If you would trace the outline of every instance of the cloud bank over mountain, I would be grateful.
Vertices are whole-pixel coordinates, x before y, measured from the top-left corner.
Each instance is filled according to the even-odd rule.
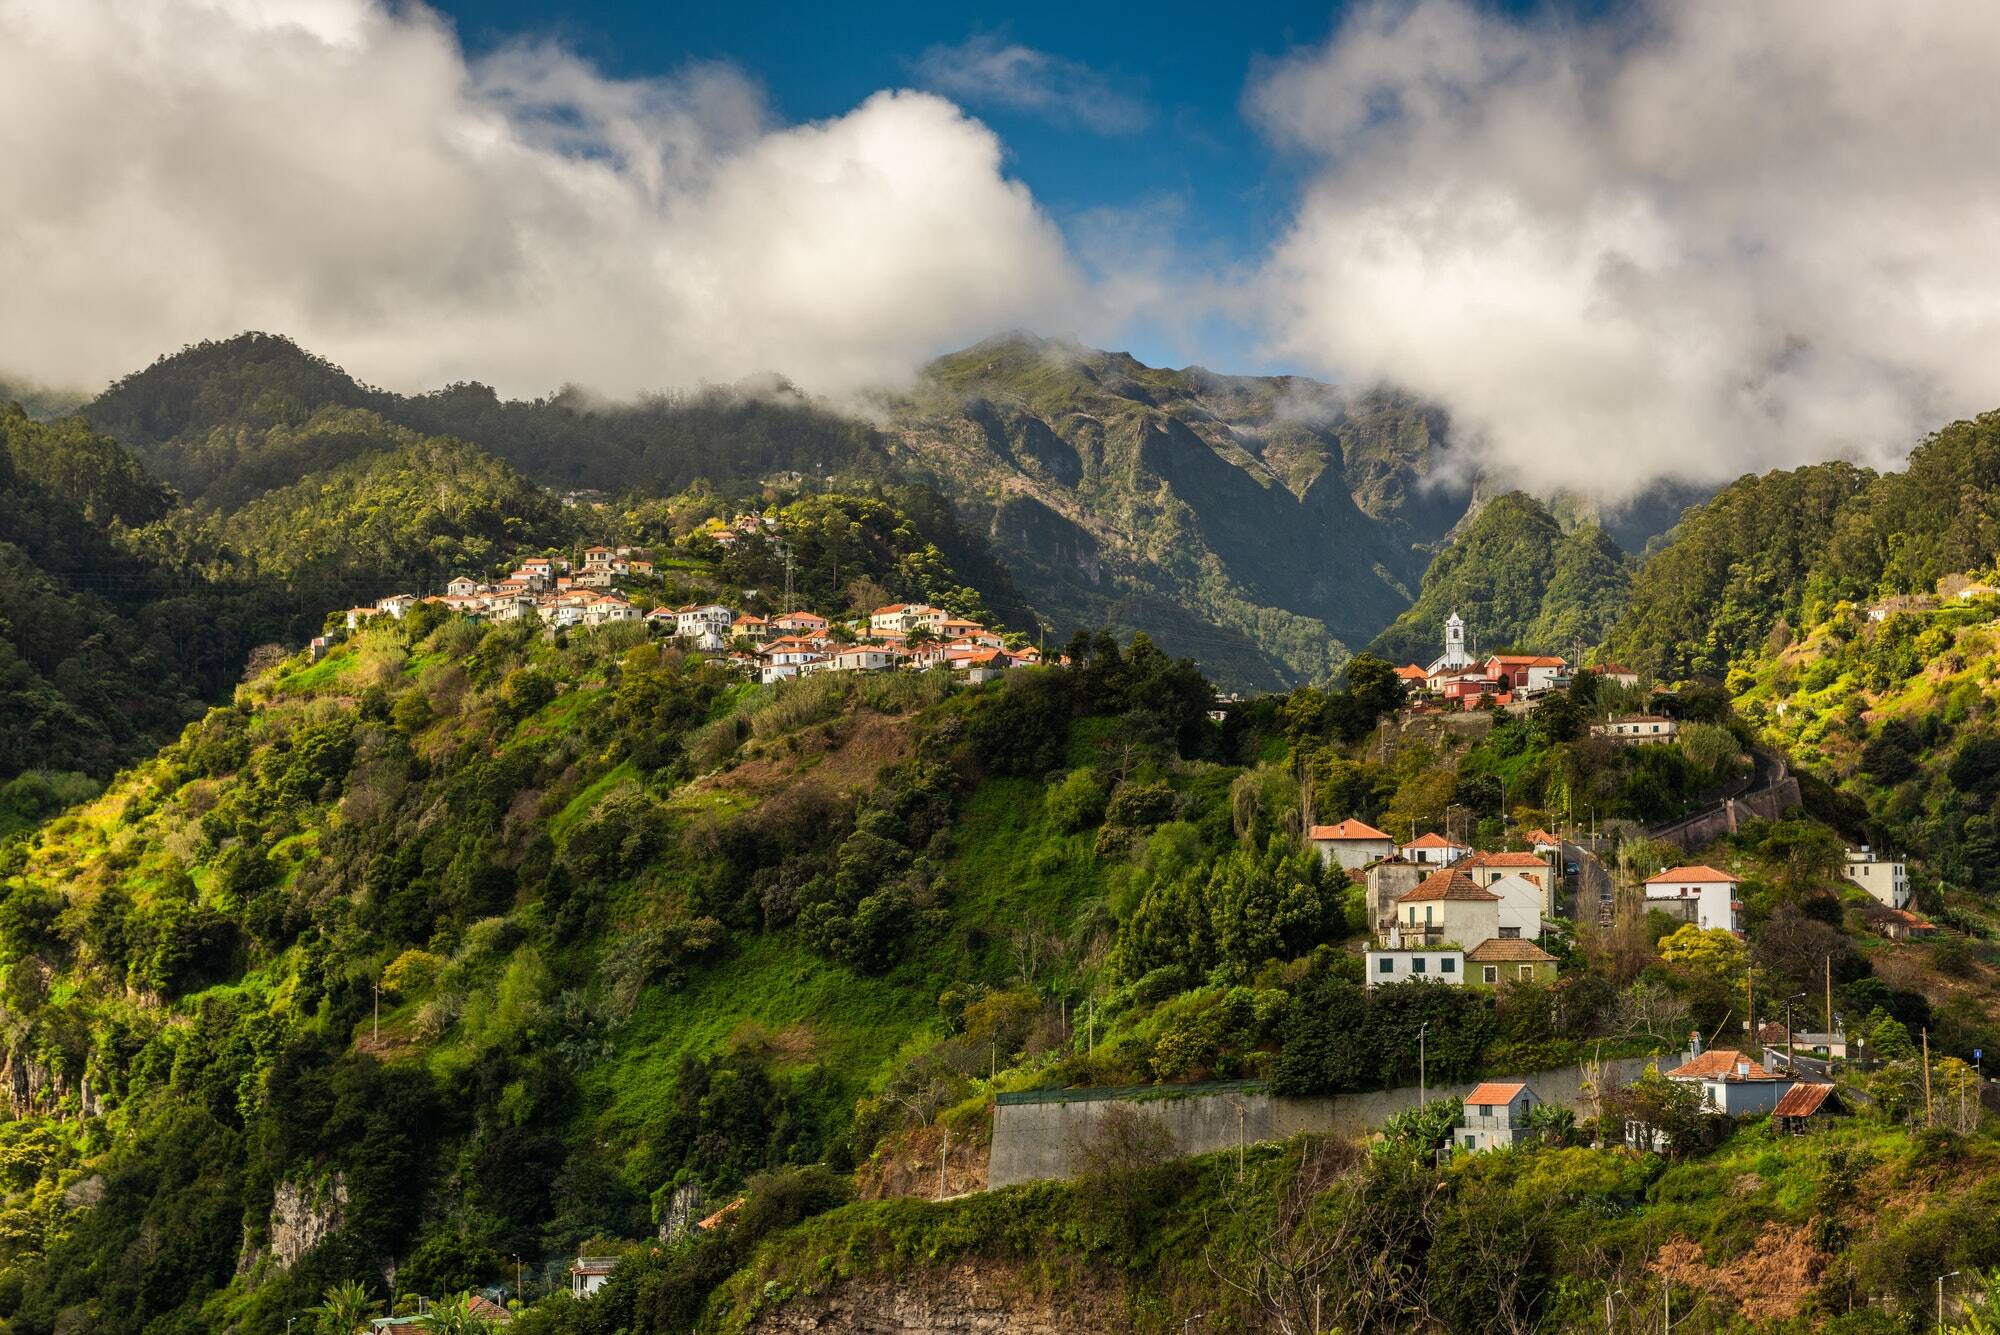
[[[255,327],[289,334],[371,378],[405,390],[473,376],[525,394],[574,379],[613,394],[776,371],[828,393],[903,379],[929,353],[1013,325],[1089,326],[1091,294],[1056,227],[1002,170],[1002,145],[988,129],[933,94],[884,91],[832,121],[773,125],[758,88],[734,69],[700,67],[652,82],[615,81],[553,46],[519,46],[470,62],[447,25],[423,8],[362,1],[0,0],[0,159],[9,165],[9,206],[0,212],[0,369],[28,379],[89,387],[184,342]]]
[[[1490,464],[1535,490],[1577,485],[1616,497],[1660,475],[1711,480],[1837,454],[1893,462],[1923,430],[2000,402],[2000,104],[1989,73],[2000,60],[2000,9],[1975,3],[1893,6],[1813,0],[1657,0],[1611,20],[1581,25],[1497,17],[1455,0],[1371,5],[1351,16],[1327,43],[1258,73],[1246,104],[1278,142],[1313,156],[1318,169],[1265,272],[1259,300],[1278,353],[1345,378],[1387,379],[1444,402]]]
[[[0,377],[88,389],[184,342],[258,328],[289,334],[367,378],[404,390],[472,377],[527,395],[571,381],[610,395],[775,373],[830,395],[905,381],[928,356],[1013,326],[1101,341],[1142,326],[1177,346],[1212,317],[1262,336],[1272,361],[1356,385],[1388,381],[1448,406],[1467,456],[1513,485],[1620,498],[1661,477],[1700,482],[1836,454],[1891,463],[1928,427],[2000,403],[2000,95],[2000,7],[1971,3],[1888,6],[1838,0],[1646,0],[1601,20],[1511,19],[1459,0],[1363,4],[1323,43],[1252,71],[1243,108],[1305,174],[1268,253],[1222,257],[1176,244],[1170,209],[1085,208],[1059,227],[1007,168],[1005,144],[947,97],[1032,113],[1084,132],[1127,135],[1153,123],[1149,107],[1081,62],[990,35],[926,50],[909,68],[934,91],[882,91],[824,122],[782,124],[742,70],[698,64],[657,80],[616,80],[558,46],[523,44],[471,59],[446,22],[420,4],[369,0],[0,0],[0,148],[11,190],[0,220]]]

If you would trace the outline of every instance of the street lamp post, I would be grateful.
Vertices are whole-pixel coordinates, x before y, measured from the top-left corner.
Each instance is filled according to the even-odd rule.
[[[1420,1096],[1419,1105],[1420,1109],[1427,1103],[1426,1057],[1425,1044],[1428,1024],[1425,1022],[1420,1024],[1419,1035],[1420,1079]]]
[[[1937,1330],[1941,1335],[1945,1328],[1943,1318],[1944,1285],[1946,1280],[1959,1275],[1960,1271],[1954,1271],[1937,1277],[1936,1284],[1936,1324]]]

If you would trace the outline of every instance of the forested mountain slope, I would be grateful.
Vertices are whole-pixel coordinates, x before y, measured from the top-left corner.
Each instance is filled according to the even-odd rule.
[[[875,425],[837,414],[781,386],[742,387],[608,406],[571,391],[533,402],[504,402],[478,384],[407,397],[372,389],[280,338],[251,334],[186,349],[118,382],[88,408],[90,419],[199,504],[227,509],[388,444],[364,425],[370,415],[410,431],[468,440],[546,486],[664,495],[703,480],[726,487],[784,472],[929,486],[952,498],[960,526],[988,540],[1026,599],[1063,636],[1079,625],[1148,630],[1174,651],[1194,654],[1228,684],[1268,687],[1332,673],[1346,654],[1406,607],[1436,542],[1461,516],[1470,485],[1446,476],[1446,422],[1436,410],[1386,392],[1351,396],[1296,377],[1234,377],[1145,367],[1130,358],[1017,334],[935,362],[911,394],[874,405]]]
[[[1564,531],[1541,502],[1515,491],[1490,499],[1448,542],[1425,572],[1418,600],[1368,647],[1370,652],[1393,661],[1426,664],[1440,651],[1443,622],[1454,613],[1464,618],[1483,652],[1510,650],[1575,657],[1575,645],[1596,645],[1624,610],[1634,561],[1599,527],[1589,523]]]

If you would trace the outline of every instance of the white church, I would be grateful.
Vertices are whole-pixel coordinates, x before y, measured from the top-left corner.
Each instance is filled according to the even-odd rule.
[[[1447,672],[1456,671],[1473,666],[1473,661],[1466,647],[1465,622],[1455,612],[1448,617],[1445,626],[1444,653],[1430,664],[1426,671],[1426,676],[1435,678]]]

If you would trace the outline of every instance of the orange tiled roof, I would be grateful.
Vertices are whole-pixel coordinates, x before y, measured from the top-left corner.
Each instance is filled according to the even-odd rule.
[[[1468,846],[1446,838],[1433,832],[1425,834],[1402,847],[1423,849],[1438,848],[1449,848],[1464,849]]]
[[[1484,963],[1538,963],[1553,962],[1555,957],[1526,939],[1491,938],[1466,953],[1469,961]]]
[[[1705,864],[1688,866],[1675,866],[1647,879],[1646,884],[1687,883],[1691,884],[1708,883],[1723,883],[1736,884],[1739,879]]]
[[[1450,868],[1433,873],[1415,887],[1397,898],[1397,903],[1436,901],[1480,902],[1498,902],[1500,897],[1480,886],[1461,870]]]
[[[1703,1053],[1666,1074],[1669,1078],[1692,1079],[1745,1079],[1757,1081],[1780,1079],[1745,1054],[1735,1049],[1715,1049]],[[1738,1075],[1738,1065],[1747,1066],[1747,1075]]]
[[[1544,856],[1528,852],[1480,852],[1474,854],[1461,865],[1485,867],[1517,867],[1547,870],[1548,864]]]
[[[1503,1106],[1511,1103],[1526,1087],[1525,1082],[1483,1082],[1461,1101],[1468,1106]]]
[[[1393,837],[1384,832],[1356,819],[1350,818],[1333,825],[1316,825],[1311,827],[1309,837],[1314,840],[1338,841],[1342,840],[1393,841]]]

